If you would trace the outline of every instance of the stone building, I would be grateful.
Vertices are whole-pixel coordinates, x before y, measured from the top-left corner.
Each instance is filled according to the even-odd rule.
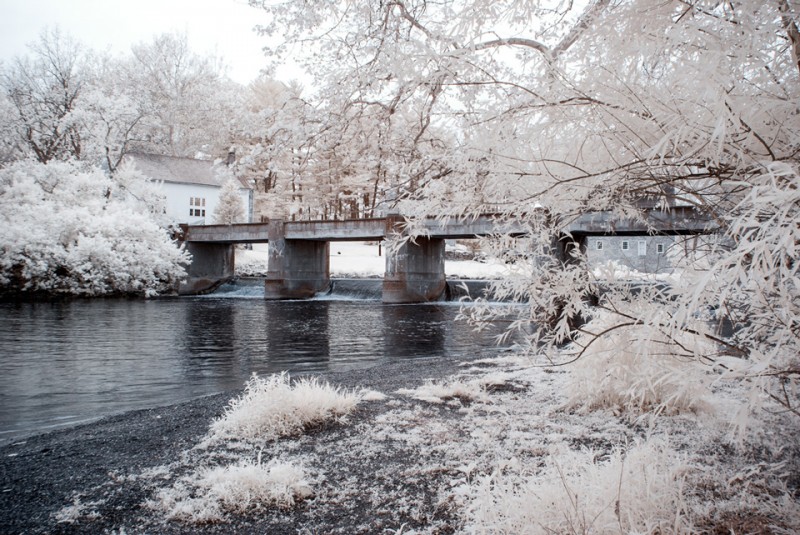
[[[594,267],[613,262],[628,269],[651,274],[672,272],[672,265],[668,256],[669,249],[677,244],[674,236],[595,236],[587,239],[586,249],[587,259],[590,265]]]

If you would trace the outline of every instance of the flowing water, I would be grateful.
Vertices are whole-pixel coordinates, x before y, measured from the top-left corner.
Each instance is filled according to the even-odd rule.
[[[4,443],[30,433],[72,425],[114,413],[169,404],[241,387],[252,373],[267,374],[286,370],[292,373],[343,371],[407,359],[453,356],[489,355],[505,350],[494,343],[501,326],[479,333],[456,319],[460,308],[455,302],[414,305],[385,305],[376,300],[375,283],[344,283],[332,295],[311,301],[264,302],[261,285],[227,286],[212,296],[153,300],[96,299],[46,303],[0,303],[0,442]]]

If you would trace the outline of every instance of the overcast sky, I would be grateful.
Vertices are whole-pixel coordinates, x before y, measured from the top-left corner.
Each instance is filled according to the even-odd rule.
[[[253,32],[254,25],[266,22],[266,14],[247,5],[246,0],[0,0],[0,60],[6,62],[15,56],[27,53],[26,45],[36,40],[45,27],[58,27],[94,50],[108,50],[117,55],[129,53],[131,44],[150,41],[153,35],[175,31],[187,34],[192,50],[200,54],[213,53],[223,56],[230,69],[229,74],[235,81],[246,83],[255,78],[265,63],[262,50],[266,40]],[[287,71],[278,73],[278,77],[286,80],[298,74]]]

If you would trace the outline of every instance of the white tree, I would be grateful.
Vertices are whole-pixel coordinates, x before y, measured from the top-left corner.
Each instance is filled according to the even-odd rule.
[[[532,275],[500,281],[495,294],[525,300],[530,306],[514,326],[532,333],[529,348],[534,355],[565,355],[547,349],[575,339],[573,358],[584,357],[602,340],[633,324],[643,352],[657,346],[669,353],[713,364],[724,353],[742,360],[737,373],[792,410],[798,411],[798,306],[797,261],[776,250],[797,251],[796,202],[791,194],[796,189],[800,141],[797,14],[786,0],[727,2],[696,0],[561,1],[417,0],[305,3],[263,1],[250,2],[270,12],[273,22],[264,31],[286,36],[288,44],[308,50],[307,68],[317,76],[321,106],[332,115],[363,118],[363,124],[349,123],[365,133],[387,124],[379,163],[390,170],[390,183],[406,197],[400,206],[410,219],[429,216],[460,217],[488,211],[527,223],[542,255],[561,249],[562,253],[534,267]],[[609,210],[618,217],[641,218],[645,205],[668,210],[677,204],[690,205],[714,222],[721,238],[709,240],[703,267],[694,262],[700,251],[684,258],[684,278],[666,293],[657,289],[637,294],[622,290],[604,294],[600,308],[588,306],[597,285],[581,260],[580,244],[570,251],[562,228],[579,215],[594,210]],[[703,317],[710,310],[742,320],[735,337],[722,340]],[[580,323],[605,309],[604,326]],[[687,334],[714,344],[686,344]]]
[[[214,223],[221,224],[229,224],[246,222],[245,209],[240,193],[241,184],[234,178],[230,177],[224,182],[220,191],[219,200],[212,217]]]
[[[44,32],[30,48],[30,56],[17,58],[0,72],[0,83],[8,106],[0,106],[4,119],[4,129],[16,132],[16,143],[40,161],[78,159],[100,165],[113,174],[127,152],[134,150],[190,157],[201,156],[209,158],[222,155],[230,143],[236,111],[242,106],[243,88],[224,77],[224,69],[216,58],[197,55],[190,51],[185,36],[167,34],[154,38],[153,43],[134,46],[132,57],[118,58],[95,54],[70,37],[55,30]]]
[[[57,30],[46,30],[31,47],[33,58],[17,58],[0,76],[0,84],[13,107],[12,113],[7,110],[4,120],[13,125],[19,138],[38,161],[45,163],[50,161],[82,156],[83,144],[79,100],[87,82],[87,55],[80,44],[68,36],[63,35]]]
[[[199,154],[213,157],[222,153],[230,146],[231,122],[242,103],[243,89],[224,76],[224,63],[212,56],[202,56],[191,51],[185,34],[161,34],[148,43],[141,43],[132,47],[132,58],[127,62],[121,75],[124,81],[134,89],[134,96],[139,107],[147,111],[146,138],[139,145],[139,149],[176,156],[195,157]]]
[[[12,103],[3,92],[0,96],[0,117],[7,120],[0,121],[0,166],[7,163],[23,157],[24,153],[24,148],[22,145],[22,141],[19,137],[13,119],[16,113]]]

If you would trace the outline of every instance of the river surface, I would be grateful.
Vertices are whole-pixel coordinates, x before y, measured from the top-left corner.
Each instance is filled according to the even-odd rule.
[[[352,370],[406,359],[490,355],[505,350],[494,343],[501,326],[478,333],[456,318],[460,309],[457,303],[414,305],[385,305],[370,299],[350,299],[339,296],[319,300],[282,302],[266,301],[251,292],[227,290],[215,296],[149,300],[94,299],[47,303],[0,303],[0,443],[7,443],[25,435],[72,425],[129,410],[165,405],[242,387],[252,373],[265,374],[283,371],[302,373]]]

